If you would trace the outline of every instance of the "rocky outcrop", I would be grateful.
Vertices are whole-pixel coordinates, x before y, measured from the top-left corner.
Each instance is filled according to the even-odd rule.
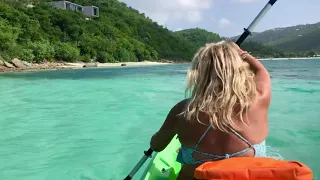
[[[22,61],[23,64],[28,67],[31,67],[33,65],[31,63],[24,61]]]
[[[96,63],[88,63],[84,65],[83,68],[96,67],[98,67],[98,64]]]
[[[12,61],[13,65],[18,68],[26,68],[26,67],[21,60],[20,60],[16,58],[15,57]]]
[[[15,68],[18,67],[23,67],[18,64],[18,61],[12,61],[16,63],[15,64],[4,61],[2,61],[4,65],[0,65],[0,73],[3,72],[16,72],[31,71],[46,70],[69,69],[73,69],[76,67],[69,67],[64,65],[64,63],[55,63],[51,62],[41,63],[40,64],[36,63],[30,63],[23,61],[20,62],[26,67],[24,68]]]
[[[5,61],[4,60],[4,65],[9,68],[14,68],[16,67],[11,64]]]
[[[127,64],[121,64],[121,66],[127,66]]]

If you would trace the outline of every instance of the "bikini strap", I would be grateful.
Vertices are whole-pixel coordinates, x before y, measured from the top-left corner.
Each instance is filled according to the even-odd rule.
[[[195,151],[197,149],[199,144],[208,132],[210,130],[211,126],[212,125],[209,125],[205,132],[204,132],[195,146],[194,149]]]
[[[231,131],[242,140],[247,143],[250,147],[250,148],[254,146],[246,139],[232,128],[230,128]]]
[[[253,145],[246,139],[232,128],[230,127],[228,128],[237,136],[251,147],[249,149],[253,147]],[[209,125],[205,132],[204,132],[195,146],[194,149],[195,151],[198,147],[198,146],[202,140],[211,128],[211,125]]]

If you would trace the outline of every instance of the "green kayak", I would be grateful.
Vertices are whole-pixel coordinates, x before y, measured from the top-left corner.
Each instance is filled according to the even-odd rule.
[[[177,138],[177,136],[175,136],[166,148],[162,151],[158,153],[153,155],[153,157],[151,161],[147,166],[141,178],[141,180],[175,180],[177,177],[179,173],[181,168],[181,164],[177,162],[176,161],[177,153],[178,155],[177,150],[180,146],[180,142]]]

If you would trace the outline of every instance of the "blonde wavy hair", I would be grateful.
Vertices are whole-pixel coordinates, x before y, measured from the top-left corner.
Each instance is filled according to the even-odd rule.
[[[231,42],[225,41],[207,44],[198,51],[195,55],[191,67],[188,71],[187,78],[186,96],[191,96],[188,104],[184,113],[187,119],[192,121],[196,119],[199,123],[203,124],[198,117],[200,112],[204,113],[209,117],[211,126],[225,132],[230,132],[230,126],[234,129],[239,129],[232,120],[236,117],[243,123],[247,125],[244,115],[248,110],[257,95],[257,92],[254,73],[250,69],[250,65],[240,57],[237,45]]]

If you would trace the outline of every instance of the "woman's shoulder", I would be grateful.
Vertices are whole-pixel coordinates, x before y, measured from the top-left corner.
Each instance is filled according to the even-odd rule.
[[[181,115],[185,110],[189,101],[189,99],[184,99],[180,101],[173,106],[170,111],[170,114],[174,116]]]
[[[176,110],[180,110],[184,111],[189,102],[190,99],[184,99],[182,100],[175,105],[174,108],[178,109]]]

